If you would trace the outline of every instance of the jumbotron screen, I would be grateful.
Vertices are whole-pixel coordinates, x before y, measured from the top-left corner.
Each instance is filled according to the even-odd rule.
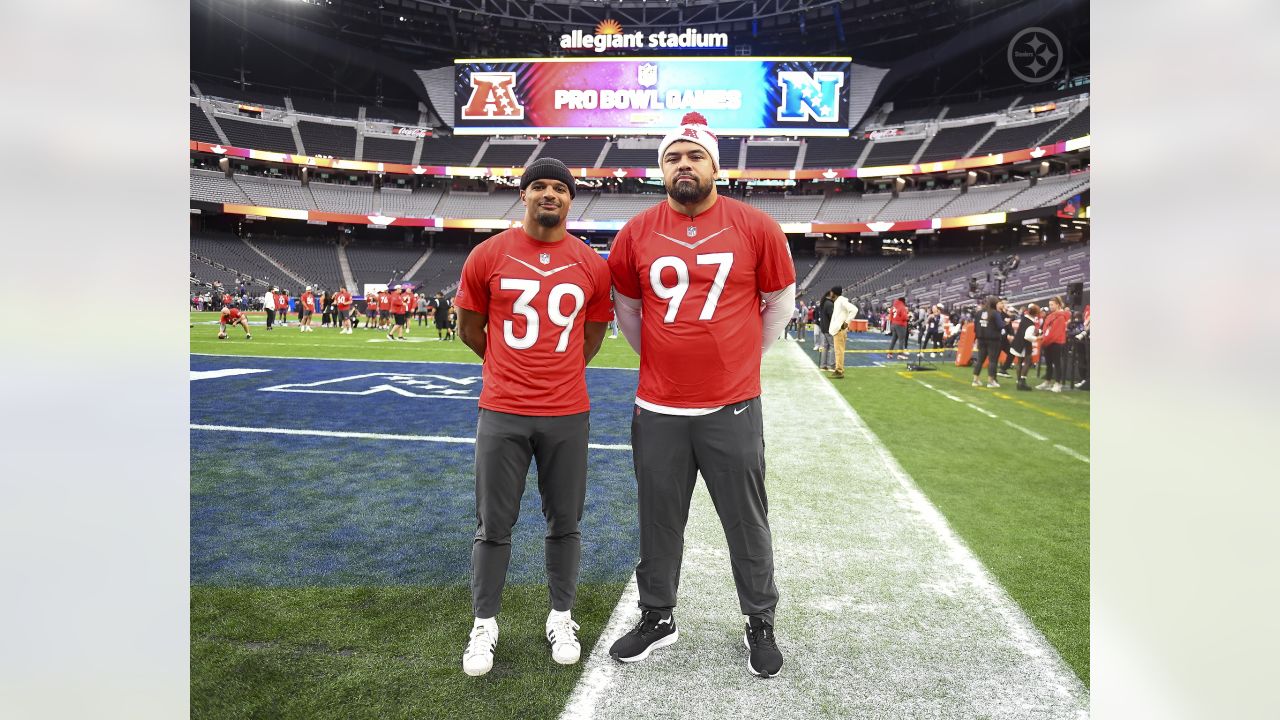
[[[665,135],[687,112],[697,111],[707,118],[711,130],[721,135],[847,136],[851,57],[642,57],[638,58],[456,59],[455,135],[479,135],[525,133],[547,135]]]

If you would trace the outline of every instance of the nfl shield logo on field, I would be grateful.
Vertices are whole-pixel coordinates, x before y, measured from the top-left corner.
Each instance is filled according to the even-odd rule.
[[[697,233],[697,230],[695,226],[689,226],[687,229],[687,236],[691,238],[695,237]]]
[[[657,82],[657,65],[650,63],[646,63],[639,66],[638,73],[638,84],[643,87],[653,87]]]
[[[550,257],[549,253],[544,253],[539,254],[539,260],[541,264],[546,265],[550,263]]]

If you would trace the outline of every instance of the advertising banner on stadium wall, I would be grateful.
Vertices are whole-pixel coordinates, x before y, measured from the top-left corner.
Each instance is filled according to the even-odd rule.
[[[665,135],[688,111],[699,111],[718,135],[848,136],[849,106],[851,57],[701,57],[695,58],[641,57],[629,58],[460,59],[455,61],[455,135],[529,134],[550,135]]]

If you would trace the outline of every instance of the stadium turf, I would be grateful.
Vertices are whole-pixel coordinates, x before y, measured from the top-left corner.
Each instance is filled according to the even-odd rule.
[[[498,665],[485,679],[466,678],[458,668],[470,620],[465,559],[453,545],[470,521],[454,504],[468,500],[469,446],[408,445],[385,457],[356,441],[334,456],[335,443],[308,437],[224,436],[192,430],[192,717],[447,717],[471,715],[536,718],[557,716],[582,670],[551,664],[541,633],[547,598],[539,574],[536,493],[529,491],[521,520],[524,550],[513,559],[512,583],[505,594]],[[970,370],[940,363],[936,372],[905,373],[901,364],[852,368],[835,386],[1083,681],[1088,684],[1088,462],[1088,393],[1018,393],[969,387]],[[350,337],[325,327],[301,334],[295,324],[269,332],[255,323],[251,341],[235,328],[229,340],[217,341],[216,313],[192,313],[193,370],[218,363],[275,368],[283,360],[240,362],[229,356],[435,362],[476,362],[465,345],[435,341],[434,328],[413,326],[407,342],[388,342],[382,333],[358,328]],[[591,532],[610,552],[584,551],[584,576],[577,611],[585,657],[622,591],[633,558],[634,508],[619,499],[634,489],[626,451],[603,451],[614,492],[599,499]],[[225,391],[240,379],[193,382],[193,424],[253,425],[267,418],[289,417],[294,395]],[[423,511],[413,501],[426,488],[401,481],[411,467],[427,467],[451,521],[397,527],[387,519]],[[637,368],[638,359],[623,339],[607,339],[592,367]],[[451,419],[430,435],[473,436],[474,421]],[[593,416],[593,442],[626,442],[621,430],[599,427]],[[302,406],[301,420],[331,417],[333,406]],[[350,429],[380,431],[385,421],[377,417]],[[301,509],[286,519],[266,513],[271,507]],[[343,456],[367,471],[340,471]],[[365,363],[330,363],[353,366],[349,373],[366,373]],[[589,567],[589,556],[613,558]]]

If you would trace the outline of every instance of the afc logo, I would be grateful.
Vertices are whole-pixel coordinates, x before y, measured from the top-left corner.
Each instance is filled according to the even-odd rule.
[[[836,71],[818,71],[811,74],[800,71],[779,71],[778,76],[778,86],[781,92],[781,100],[777,112],[776,119],[781,122],[806,122],[811,120],[828,123],[838,122],[840,114],[840,92],[845,80],[844,73]]]
[[[515,78],[515,72],[474,72],[470,74],[471,94],[467,103],[462,109],[462,120],[508,119],[519,120],[524,118],[524,108],[517,99],[513,89]]]

